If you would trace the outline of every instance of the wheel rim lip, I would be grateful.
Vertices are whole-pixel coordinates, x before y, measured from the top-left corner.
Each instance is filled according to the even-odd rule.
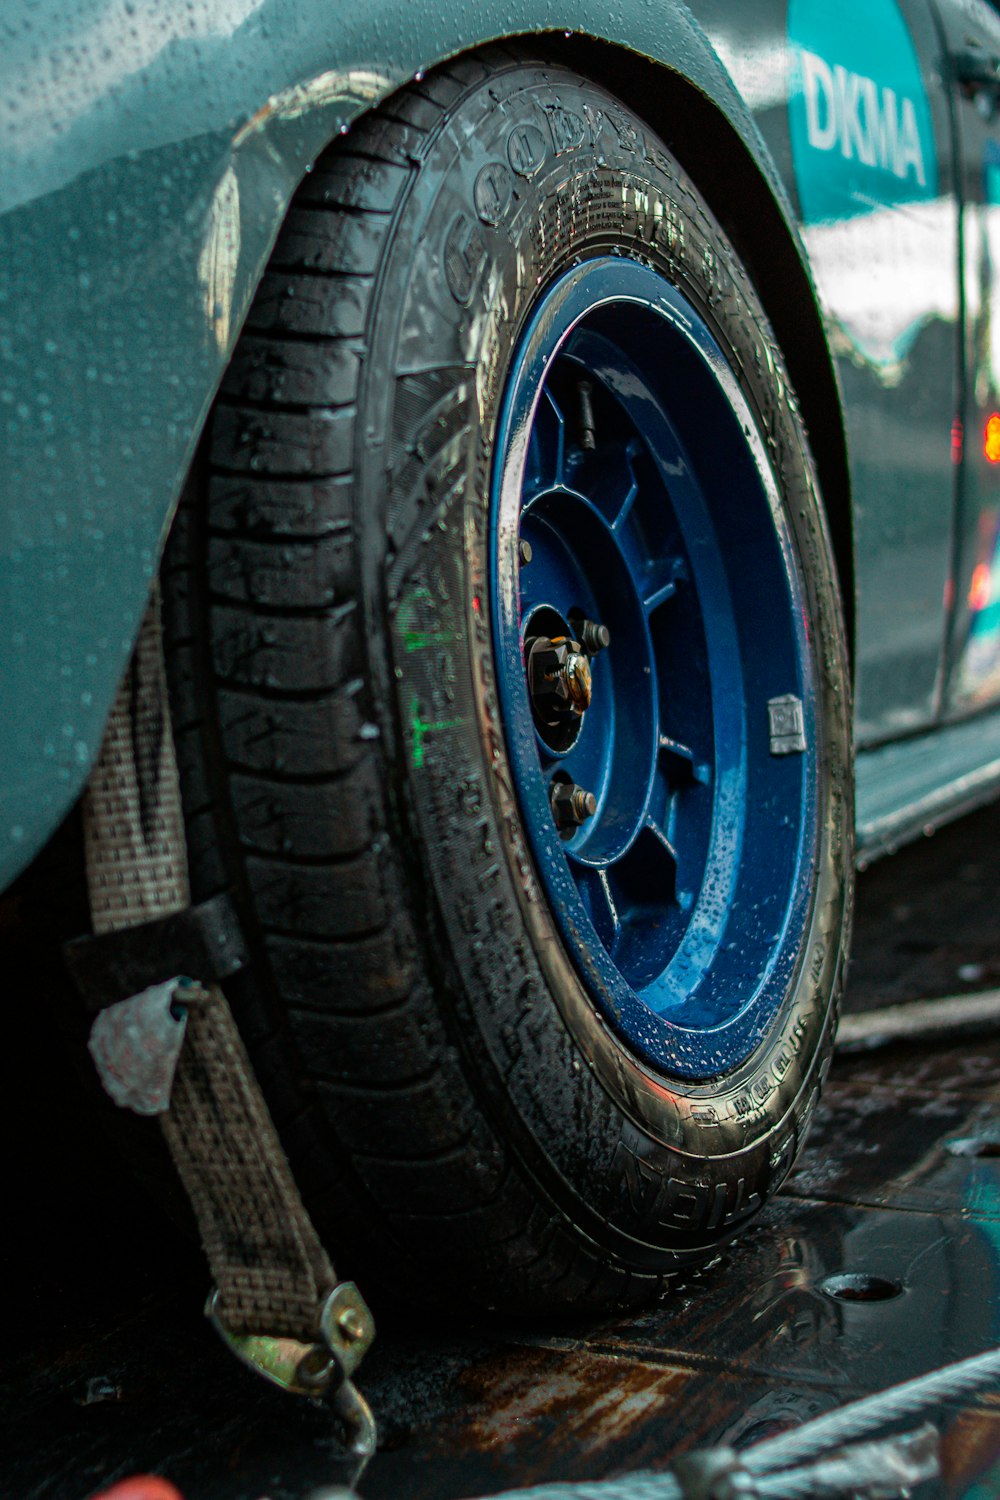
[[[491,489],[490,576],[493,639],[501,711],[517,799],[550,909],[583,984],[598,1012],[645,1063],[666,1074],[698,1081],[730,1072],[748,1058],[762,1040],[788,993],[812,896],[812,870],[818,838],[815,782],[818,756],[813,677],[804,599],[788,524],[760,433],[735,375],[706,322],[682,293],[653,270],[627,257],[596,257],[563,273],[541,293],[512,358],[500,412]],[[661,977],[659,1010],[629,984],[599,939],[582,902],[549,815],[520,663],[518,540],[528,445],[546,378],[568,342],[594,314],[613,305],[640,310],[669,341],[693,354],[711,381],[733,433],[740,424],[743,461],[759,489],[757,501],[770,511],[770,544],[788,594],[787,627],[795,650],[796,687],[804,709],[806,747],[795,808],[796,833],[788,880],[790,894],[764,964],[750,989],[734,997],[727,1013],[700,1005],[698,990],[720,954],[735,882],[742,878],[743,854],[714,862],[713,851],[747,822],[736,804],[746,797],[746,755],[739,764],[715,767],[710,845],[702,884],[678,948]],[[725,712],[713,663],[711,679],[712,706]],[[683,966],[693,978],[687,989],[679,982]]]

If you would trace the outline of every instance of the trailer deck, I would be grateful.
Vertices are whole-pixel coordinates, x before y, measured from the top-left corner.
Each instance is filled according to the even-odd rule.
[[[864,1395],[1000,1345],[1000,1025],[981,1020],[928,1039],[838,1052],[816,1123],[796,1171],[761,1221],[711,1268],[642,1314],[585,1323],[454,1329],[438,1318],[382,1309],[380,1337],[361,1382],[379,1417],[381,1446],[358,1487],[365,1500],[458,1500],[550,1480],[593,1479],[666,1467],[693,1447],[748,1444]],[[93,1112],[54,1033],[48,1002],[60,985],[57,972],[14,900],[0,907],[0,944],[10,973],[31,957],[47,1003],[12,1006],[2,1094],[8,1209],[2,1255],[6,1293],[1,1494],[11,1500],[83,1500],[112,1480],[137,1470],[164,1473],[192,1500],[304,1500],[311,1490],[351,1477],[326,1414],[269,1388],[239,1368],[200,1316],[207,1276],[196,1249],[109,1154]],[[985,990],[1000,983],[1000,809],[983,811],[862,874],[848,1010],[855,1014],[894,1002]],[[1000,1493],[1000,1391],[940,1409],[945,1477],[916,1493],[968,1499]]]

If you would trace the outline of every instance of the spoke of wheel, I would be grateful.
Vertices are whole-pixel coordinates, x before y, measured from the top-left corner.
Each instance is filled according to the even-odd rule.
[[[543,392],[532,430],[523,496],[523,507],[526,511],[538,495],[563,482],[565,466],[565,421],[560,409],[547,388]]]
[[[578,877],[583,879],[590,897],[592,917],[599,936],[609,953],[613,955],[621,935],[621,921],[606,870],[585,867],[578,870]]]
[[[643,606],[647,616],[674,595],[677,589],[676,581],[671,579],[643,598]]]
[[[663,604],[677,593],[678,586],[686,578],[686,568],[681,558],[675,558],[669,562],[661,563],[656,567],[648,586],[648,590],[643,596],[643,608],[648,617]]]
[[[678,906],[683,910],[689,910],[693,902],[693,894],[682,885],[683,865],[675,847],[660,824],[650,816],[646,817],[645,826],[673,862],[674,868],[674,898]]]
[[[634,471],[633,460],[639,450],[639,443],[634,438],[624,445],[624,463],[629,479],[628,487],[612,521],[613,530],[619,531],[626,522],[639,493],[639,486]]]
[[[711,766],[697,760],[692,749],[683,743],[664,734],[659,735],[659,751],[668,761],[672,761],[685,769],[693,779],[703,785],[709,785],[711,778]]]
[[[675,867],[679,863],[675,848],[664,830],[651,816],[646,816],[645,825],[655,837],[674,863]]]
[[[562,411],[546,385],[542,399],[547,402],[550,410],[550,421],[553,425],[556,434],[554,449],[554,471],[551,476],[551,483],[558,484],[563,482],[565,466],[566,422]]]
[[[611,919],[613,934],[612,949],[616,948],[621,932],[621,923],[616,904],[611,889],[607,871],[603,869],[598,872],[599,884],[605,899]]]

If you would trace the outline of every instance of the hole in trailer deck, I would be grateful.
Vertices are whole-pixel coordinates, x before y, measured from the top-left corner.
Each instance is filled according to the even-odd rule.
[[[861,1273],[845,1273],[828,1277],[820,1283],[820,1290],[826,1295],[837,1301],[860,1302],[885,1301],[901,1295],[903,1288],[901,1283],[887,1278]]]

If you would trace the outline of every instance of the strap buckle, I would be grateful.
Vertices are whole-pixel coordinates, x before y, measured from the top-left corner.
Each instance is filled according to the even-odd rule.
[[[220,1292],[214,1288],[206,1303],[205,1314],[229,1349],[248,1367],[285,1391],[317,1400],[329,1396],[335,1410],[349,1430],[351,1451],[365,1460],[375,1451],[376,1425],[368,1404],[353,1384],[352,1377],[375,1339],[375,1323],[369,1308],[353,1282],[339,1282],[323,1303],[318,1320],[318,1339],[311,1344],[293,1338],[231,1333],[222,1320]]]

